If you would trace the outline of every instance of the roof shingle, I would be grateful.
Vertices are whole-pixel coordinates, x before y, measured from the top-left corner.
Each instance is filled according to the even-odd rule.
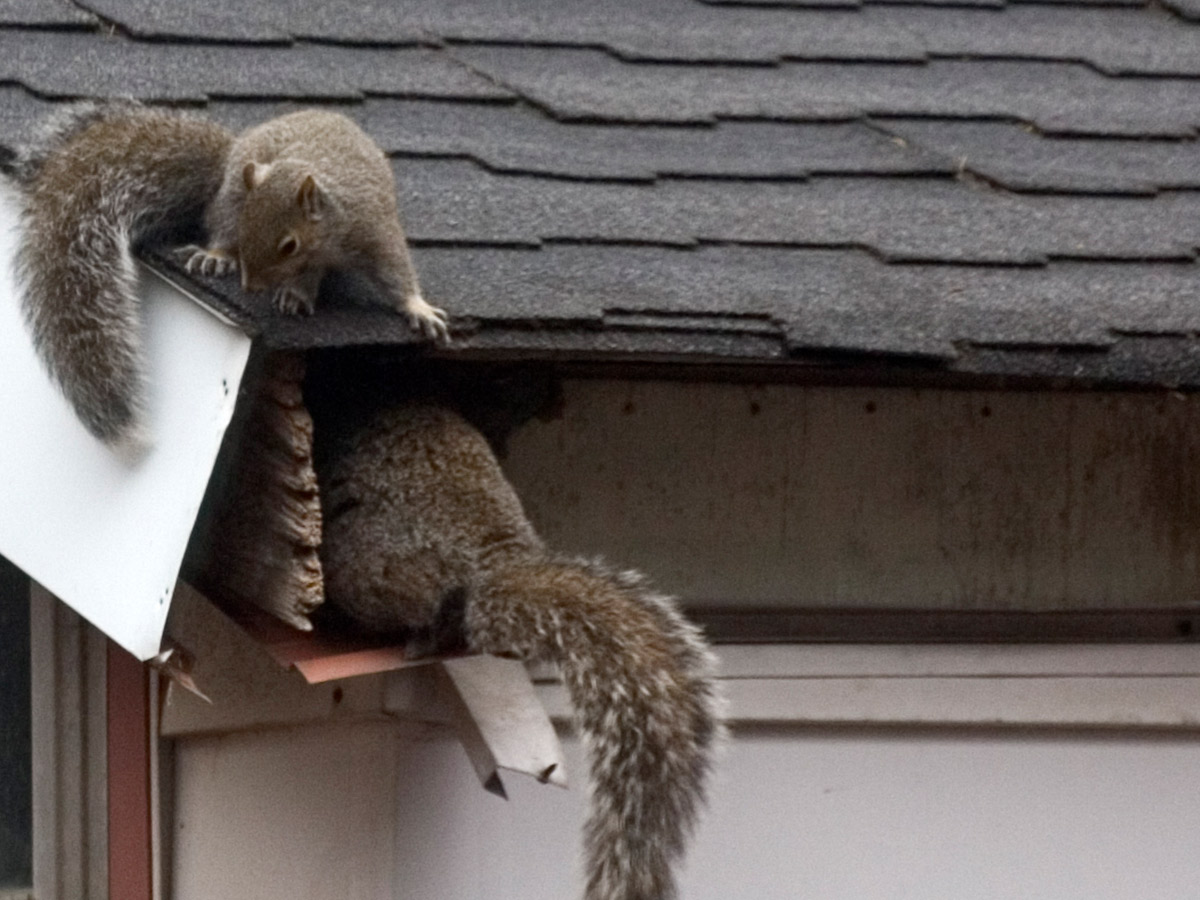
[[[636,0],[434,0],[353,2],[174,5],[144,0],[14,0],[0,7],[0,117],[6,145],[18,144],[53,103],[82,96],[126,95],[197,107],[238,129],[301,104],[326,103],[356,118],[393,157],[406,221],[429,297],[451,311],[460,327],[452,353],[792,362],[869,357],[956,375],[998,374],[1200,388],[1200,9],[1193,0],[1051,2],[835,0],[666,0],[651,7]],[[206,284],[221,302],[278,346],[414,342],[402,316],[335,300],[312,319],[278,319],[229,283]]]

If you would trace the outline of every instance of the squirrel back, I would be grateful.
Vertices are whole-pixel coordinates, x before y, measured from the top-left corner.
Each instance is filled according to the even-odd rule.
[[[218,124],[176,112],[155,110],[127,101],[81,104],[49,122],[36,142],[14,164],[14,176],[22,191],[22,226],[16,257],[17,275],[23,287],[23,308],[38,353],[90,432],[111,445],[136,447],[142,442],[143,386],[134,248],[178,227],[181,222],[199,222],[202,211],[220,185],[233,135]]]
[[[702,805],[715,742],[721,734],[709,649],[696,629],[684,619],[670,599],[655,593],[637,573],[611,571],[597,562],[560,557],[544,548],[482,435],[453,412],[437,406],[407,405],[388,409],[356,435],[323,479],[325,516],[322,555],[328,603],[369,631],[415,636],[440,647],[464,643],[471,650],[558,664],[570,696],[590,760],[591,808],[585,828],[587,900],[671,900],[676,894],[673,873]],[[461,636],[428,633],[458,623]]]

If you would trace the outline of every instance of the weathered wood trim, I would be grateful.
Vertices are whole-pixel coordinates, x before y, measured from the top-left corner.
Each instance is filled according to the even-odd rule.
[[[820,609],[740,611],[707,608],[689,610],[690,617],[703,627],[712,640],[722,643],[1078,643],[1200,643],[1200,605],[1174,609],[1084,610],[1077,611]]]
[[[1200,732],[1200,648],[1143,646],[1085,647],[1056,646],[798,645],[730,645],[719,648],[721,680],[731,722],[736,725],[871,726],[1146,729]],[[569,722],[570,710],[564,689],[548,669],[536,672],[539,695],[553,720]]]
[[[1039,640],[1048,624],[1081,630],[1084,639],[1174,640],[1180,637],[1170,613],[1196,614],[1200,581],[1200,399],[1193,395],[968,391],[572,379],[561,382],[561,402],[545,417],[531,420],[509,437],[503,464],[528,513],[549,545],[560,551],[596,555],[648,573],[662,591],[680,596],[689,607],[734,613],[855,610],[895,612],[898,618],[857,620],[871,628],[887,621],[909,630],[898,634],[849,634],[849,619],[791,619],[790,633],[731,634],[734,639],[952,639]],[[1024,613],[1133,613],[1133,618],[1021,618]],[[912,610],[962,614],[920,621]],[[1138,620],[1142,610],[1162,611],[1165,617]]]
[[[108,815],[109,895],[112,900],[153,900],[153,824],[151,782],[153,741],[150,732],[150,696],[147,672],[140,661],[110,641],[107,647],[107,731],[109,796]]]
[[[1143,645],[1074,646],[1059,645],[821,645],[726,645],[718,648],[721,675],[724,680],[824,678],[960,678],[986,679],[1035,678],[1200,678],[1200,648],[1188,645],[1147,647]]]
[[[38,584],[31,583],[31,630],[33,773],[34,891],[37,900],[104,900],[108,898],[107,748],[106,743],[106,642],[100,634]]]

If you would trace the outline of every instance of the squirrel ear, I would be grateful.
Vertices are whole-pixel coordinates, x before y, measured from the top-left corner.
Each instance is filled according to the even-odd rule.
[[[269,170],[269,166],[252,162],[246,164],[243,170],[243,180],[247,191],[252,190],[260,185],[265,179]]]
[[[325,203],[324,193],[315,180],[314,176],[310,174],[305,177],[301,184],[297,198],[297,202],[307,218],[313,221],[320,220],[324,211]]]

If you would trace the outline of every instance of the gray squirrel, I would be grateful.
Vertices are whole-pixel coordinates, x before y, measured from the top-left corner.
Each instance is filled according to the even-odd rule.
[[[638,573],[612,571],[598,562],[559,556],[544,548],[484,437],[457,414],[439,405],[407,402],[381,412],[352,434],[344,451],[320,475],[325,531],[321,551],[327,603],[366,631],[415,636],[420,646],[441,649],[461,645],[470,650],[559,665],[591,763],[591,806],[585,829],[586,900],[672,900],[677,894],[673,873],[702,806],[715,744],[722,734],[710,653],[698,630],[684,619],[670,599],[653,591]]]
[[[245,289],[272,291],[276,307],[284,313],[312,312],[320,281],[329,269],[353,269],[373,280],[421,333],[439,340],[447,337],[446,315],[423,299],[398,216],[393,177],[383,152],[347,117],[328,111],[306,110],[275,118],[237,136],[215,122],[177,111],[149,108],[131,100],[76,104],[48,121],[37,138],[10,167],[21,194],[22,222],[16,259],[25,315],[38,353],[89,431],[111,446],[136,448],[145,444],[142,356],[133,249],[204,220],[210,245],[183,248],[189,270],[224,275],[240,266]]]

